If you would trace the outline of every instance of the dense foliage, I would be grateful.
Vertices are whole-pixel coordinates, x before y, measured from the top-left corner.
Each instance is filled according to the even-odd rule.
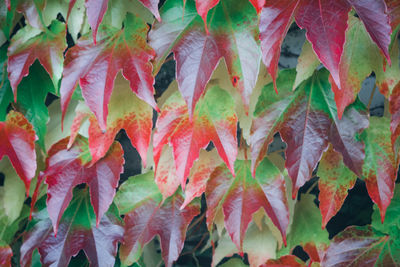
[[[394,0],[88,0],[5,0],[0,3],[0,170],[0,266],[81,266],[89,263],[93,266],[172,266],[178,259],[178,265],[199,265],[203,254],[212,254],[212,265],[241,266],[400,266],[400,189],[396,184],[399,161],[400,137],[400,77],[399,54],[400,0]],[[375,207],[367,225],[352,225],[334,236],[328,234],[327,225],[341,209],[350,189],[363,182]],[[284,38],[292,25],[305,29],[307,38],[295,69],[279,70],[278,65]],[[377,88],[386,97],[383,117],[370,116],[369,107],[358,98],[362,83],[368,77],[373,77]],[[154,89],[156,75],[172,60],[176,65],[176,78],[165,91]],[[122,175],[133,162],[126,156],[131,145],[141,158],[141,174],[127,178]],[[281,137],[287,147],[281,151],[270,151],[270,144]],[[123,135],[129,137],[129,144],[120,142]],[[355,217],[364,210],[352,210]]]

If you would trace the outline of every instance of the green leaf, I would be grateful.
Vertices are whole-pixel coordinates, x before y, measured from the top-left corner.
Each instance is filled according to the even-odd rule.
[[[20,109],[28,120],[34,127],[36,134],[38,137],[38,143],[45,152],[45,138],[47,131],[47,124],[49,120],[49,115],[48,110],[45,104],[46,97],[49,92],[54,92],[54,87],[49,76],[37,60],[30,68],[30,74],[22,80],[18,88],[18,101],[17,103]]]

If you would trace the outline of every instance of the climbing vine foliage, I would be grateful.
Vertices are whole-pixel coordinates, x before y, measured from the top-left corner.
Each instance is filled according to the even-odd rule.
[[[400,189],[396,185],[400,154],[400,77],[399,54],[400,0],[33,0],[0,0],[0,266],[81,266],[87,261],[93,266],[172,266],[186,255],[199,265],[197,255],[211,250],[213,266],[229,261],[225,266],[400,266]],[[357,180],[364,184],[375,208],[367,225],[348,227],[332,238],[325,227],[339,211]],[[288,31],[296,26],[304,30],[306,37],[296,69],[278,69],[282,44]],[[358,99],[362,84],[367,77],[373,78],[375,86],[385,98],[385,111],[382,117],[370,116],[369,104]],[[172,62],[176,65],[176,78],[169,87],[155,90],[155,77]],[[126,175],[132,164],[132,146],[141,164],[141,173],[130,177]],[[192,250],[185,249],[199,228],[204,228],[204,233]],[[283,151],[272,151],[270,144],[280,139],[285,143]],[[307,256],[299,258],[295,251],[300,246]],[[317,186],[319,194],[310,194]]]

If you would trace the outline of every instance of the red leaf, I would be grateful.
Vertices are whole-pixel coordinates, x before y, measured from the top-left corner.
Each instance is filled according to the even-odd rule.
[[[69,138],[63,139],[50,148],[46,162],[46,169],[43,174],[46,178],[46,184],[48,184],[48,191],[47,206],[52,223],[54,228],[54,232],[57,233],[58,225],[60,220],[72,197],[72,189],[77,185],[83,183],[87,183],[90,189],[91,201],[96,217],[96,221],[98,226],[103,215],[108,209],[115,195],[115,188],[118,186],[119,176],[123,171],[123,163],[124,163],[122,146],[118,143],[114,143],[105,157],[97,162],[93,165],[89,165],[90,157],[87,140],[79,135],[70,149],[67,148]]]
[[[321,61],[327,68],[330,72],[336,84],[340,87],[339,68],[339,64],[342,53],[345,40],[345,32],[347,28],[347,23],[348,13],[351,7],[345,0],[338,0],[334,1],[328,0],[303,0],[297,9],[295,16],[296,22],[300,28],[305,28],[307,31],[306,35],[308,40],[311,42],[314,50]]]
[[[147,153],[151,137],[153,110],[149,105],[141,100],[129,90],[128,82],[120,75],[118,75],[115,84],[114,89],[109,104],[109,115],[107,119],[107,128],[105,132],[102,131],[98,122],[90,111],[79,110],[81,106],[77,107],[75,120],[71,126],[71,135],[68,146],[71,146],[79,130],[81,123],[89,117],[90,121],[90,125],[88,130],[89,138],[89,146],[92,157],[92,164],[101,159],[107,152],[114,141],[116,135],[121,129],[125,129],[126,133],[132,144],[140,154],[144,167],[146,166]]]
[[[396,160],[396,156],[391,145],[390,136],[390,124],[389,119],[382,117],[384,118],[370,117],[370,127],[363,133],[362,137],[365,143],[365,156],[363,168],[363,177],[365,181],[368,192],[373,202],[378,205],[381,215],[382,222],[384,221],[386,210],[393,196],[398,167],[398,163]]]
[[[67,46],[66,39],[66,31],[65,24],[57,21],[52,23],[49,30],[42,32],[36,29],[29,27],[25,27],[13,36],[10,46],[8,48],[8,66],[7,68],[9,80],[14,93],[15,101],[17,96],[17,88],[22,78],[28,75],[29,71],[29,68],[37,58],[49,74],[56,86],[61,77],[63,61],[63,53]]]
[[[281,50],[281,46],[285,36],[292,22],[292,17],[300,0],[281,0],[279,1],[267,1],[261,12],[259,25],[262,55],[263,62],[267,67],[268,71],[273,79],[275,89],[277,92],[276,81],[278,68],[278,64]]]
[[[251,3],[255,8],[258,14],[259,12],[260,14],[260,10],[261,11],[265,4],[266,0],[249,0]]]
[[[286,244],[286,231],[289,221],[289,215],[284,178],[278,169],[268,160],[264,159],[256,173],[256,179],[252,178],[249,161],[236,161],[235,166],[236,178],[232,177],[228,169],[224,166],[217,167],[211,175],[206,191],[207,209],[207,224],[210,229],[218,212],[223,211],[225,226],[232,240],[235,244],[240,252],[242,252],[244,236],[252,219],[252,215],[261,208],[264,208],[274,224],[278,227],[282,235],[284,243]]]
[[[400,82],[393,90],[389,98],[389,110],[391,114],[391,122],[390,126],[391,134],[391,140],[392,146],[394,151],[397,151],[399,147],[398,140],[398,139],[400,135]]]
[[[115,207],[111,208],[101,219],[97,224],[92,209],[90,205],[87,190],[75,190],[74,197],[60,222],[59,230],[56,236],[52,233],[52,224],[45,209],[36,214],[28,229],[24,235],[24,241],[21,247],[21,266],[31,266],[32,253],[37,248],[41,256],[41,261],[44,266],[67,266],[72,256],[76,256],[82,249],[88,258],[91,265],[96,266],[114,266],[115,258],[117,254],[118,242],[121,242],[123,238],[123,227]]]
[[[338,235],[334,237],[320,266],[325,266],[329,267],[334,266],[374,266],[386,244],[388,240],[389,236],[376,236],[371,227],[362,227],[350,226]],[[384,266],[395,266],[393,265],[381,265]]]
[[[154,55],[154,51],[146,44],[146,40],[148,27],[141,19],[128,13],[122,30],[103,27],[99,32],[100,37],[97,45],[94,45],[88,37],[80,38],[76,45],[68,51],[60,90],[63,116],[65,115],[68,105],[78,81],[82,89],[82,94],[85,99],[86,103],[95,115],[102,130],[106,130],[106,126],[108,111],[108,104],[113,89],[114,81],[118,71],[122,69],[123,76],[130,81],[131,90],[136,93],[138,97],[145,101],[158,110],[153,96],[154,88],[153,89],[154,78],[152,75],[152,66],[150,62]]]
[[[201,31],[193,31],[183,37],[173,50],[175,59],[177,61],[176,70],[176,78],[178,82],[181,93],[187,104],[190,117],[191,117],[195,109],[195,105],[204,91],[206,86],[210,79],[222,55],[221,55],[214,37]]]
[[[149,173],[136,176],[131,178],[121,186],[116,198],[117,203],[121,212],[125,213],[125,239],[120,249],[120,256],[123,263],[129,265],[138,260],[140,256],[142,248],[157,235],[160,237],[162,256],[167,267],[172,266],[172,264],[178,257],[183,247],[188,225],[192,220],[200,211],[200,207],[199,203],[191,203],[183,209],[179,209],[183,202],[183,197],[178,193],[171,197],[163,201],[161,196],[153,180],[154,176]],[[133,202],[131,196],[136,196]]]
[[[237,153],[237,139],[236,135],[237,121],[237,117],[234,111],[234,102],[231,96],[225,91],[217,87],[211,87],[199,102],[194,113],[192,121],[189,120],[188,109],[183,100],[177,92],[171,96],[163,106],[161,114],[157,120],[156,129],[153,140],[154,150],[154,160],[157,172],[162,149],[167,143],[173,147],[174,157],[177,174],[182,187],[185,188],[186,180],[194,161],[198,159],[201,148],[205,149],[211,140],[212,141],[221,157],[233,173],[233,166]]]
[[[25,184],[26,194],[29,195],[30,180],[35,176],[36,168],[36,163],[35,142],[36,136],[33,127],[21,113],[13,111],[10,111],[7,115],[5,122],[0,122],[0,161],[4,155],[8,156],[16,172]]]
[[[341,208],[347,196],[349,189],[353,188],[358,177],[350,171],[343,163],[341,154],[337,152],[331,147],[325,152],[320,162],[317,174],[320,178],[318,182],[318,186],[320,191],[319,196],[319,200],[320,202],[319,207],[321,211],[322,219],[322,226],[324,229],[328,222]]]
[[[390,65],[389,47],[391,40],[391,34],[392,30],[390,26],[390,19],[387,13],[387,8],[384,0],[347,0],[354,8],[357,14],[364,24],[368,32],[372,39],[378,46],[381,50],[387,59]]]
[[[262,267],[304,267],[306,266],[304,262],[303,262],[297,257],[293,255],[287,255],[283,256],[278,259],[271,259],[266,262],[268,263],[263,264]]]
[[[176,73],[179,89],[189,108],[190,117],[192,116],[196,103],[204,91],[220,59],[224,57],[232,84],[240,92],[246,113],[249,107],[251,94],[258,78],[260,55],[257,39],[257,25],[258,17],[252,5],[246,0],[231,0],[219,2],[213,10],[213,15],[209,20],[209,34],[205,32],[203,24],[195,9],[194,2],[188,2],[184,5],[181,0],[167,1],[161,10],[162,22],[154,24],[149,34],[150,43],[157,53],[155,68],[157,72],[168,55],[173,51],[176,61]]]
[[[0,241],[0,266],[7,267],[11,267],[11,259],[13,254],[11,249],[8,245],[4,244]]]
[[[98,28],[101,22],[108,7],[108,1],[110,0],[86,0],[85,5],[88,18],[88,22],[92,29],[93,38],[95,45],[96,43],[96,39]]]

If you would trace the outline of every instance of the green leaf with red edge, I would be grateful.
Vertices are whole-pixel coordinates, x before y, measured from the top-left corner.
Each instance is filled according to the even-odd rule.
[[[65,24],[58,21],[53,21],[49,28],[42,32],[40,30],[27,26],[20,30],[14,35],[8,48],[8,65],[7,67],[9,80],[16,100],[17,94],[17,88],[23,77],[28,75],[29,71],[29,68],[37,58],[49,74],[53,82],[55,88],[58,88],[58,83],[62,74],[64,57],[63,56],[63,51],[67,48],[66,39],[66,31]]]
[[[71,148],[67,148],[69,138],[64,138],[50,148],[46,162],[46,168],[43,174],[46,178],[45,182],[48,186],[47,195],[48,193],[47,204],[50,218],[54,228],[54,232],[57,233],[60,220],[72,197],[72,191],[75,186],[82,183],[87,183],[90,189],[91,203],[95,211],[97,225],[99,224],[103,215],[108,209],[115,195],[115,190],[118,185],[120,175],[123,171],[123,167],[124,161],[122,148],[120,144],[115,142],[110,149],[105,157],[93,164],[89,164],[91,159],[87,139],[79,135]]]
[[[320,191],[319,196],[319,200],[320,202],[319,207],[321,211],[322,219],[322,226],[324,229],[328,222],[341,208],[348,193],[348,190],[353,188],[358,177],[346,167],[343,162],[343,158],[339,152],[337,152],[330,146],[328,150],[324,154],[319,164],[317,175],[319,176],[318,186]]]
[[[189,119],[188,108],[178,92],[174,94],[166,101],[162,108],[161,114],[158,118],[156,125],[156,131],[153,138],[155,170],[157,171],[162,150],[164,145],[168,144],[172,146],[174,154],[174,159],[178,178],[183,189],[185,188],[186,180],[193,165],[194,161],[198,159],[201,148],[205,149],[212,140],[219,154],[233,174],[234,172],[233,167],[237,152],[237,117],[234,110],[234,102],[232,98],[228,93],[217,86],[210,88],[198,104],[191,120]]]
[[[168,145],[164,145],[157,166],[154,177],[157,185],[164,199],[171,196],[175,193],[179,186],[181,182],[177,175],[175,163],[173,157],[173,153],[172,148]]]
[[[320,265],[329,267],[334,266],[398,266],[392,258],[388,256],[391,243],[388,235],[377,234],[370,226],[359,227],[357,226],[350,226],[333,238],[325,256]],[[398,244],[396,244],[396,250],[399,249]]]
[[[152,75],[152,66],[150,62],[154,55],[154,51],[148,46],[146,42],[148,27],[141,18],[128,13],[125,19],[123,29],[119,29],[104,25],[99,31],[99,40],[95,46],[89,36],[81,37],[75,46],[68,50],[60,89],[63,115],[65,115],[68,105],[77,84],[79,82],[86,103],[95,115],[99,123],[100,129],[105,130],[107,129],[108,106],[117,73],[121,70],[124,77],[130,81],[130,86],[137,96],[158,110],[153,95],[154,89],[153,85],[155,79]]]
[[[365,181],[368,192],[373,202],[377,204],[380,210],[382,222],[384,220],[387,207],[388,207],[393,196],[398,167],[398,163],[390,141],[390,119],[383,117],[382,118],[370,117],[370,126],[361,136],[365,143],[365,156],[363,168],[363,178]]]
[[[292,267],[305,267],[306,265],[302,260],[297,257],[293,255],[287,255],[283,256],[278,259],[272,259],[268,260],[265,264],[262,265],[262,267],[285,267],[283,266]]]
[[[312,261],[317,261],[321,258],[329,244],[329,235],[327,231],[322,229],[321,224],[322,218],[318,208],[314,202],[315,196],[307,194],[308,195],[301,195],[301,200],[296,203],[292,224],[287,239],[287,247],[278,252],[281,256],[287,254],[297,246],[300,244],[309,255]]]
[[[181,208],[183,208],[193,200],[194,198],[199,197],[205,192],[207,185],[209,179],[211,174],[217,166],[219,166],[222,162],[215,148],[211,151],[207,151],[203,150],[200,153],[198,161],[196,161],[191,169],[189,177],[189,181],[186,186],[185,193],[185,200]]]
[[[29,195],[30,180],[35,176],[36,168],[36,161],[35,142],[36,136],[33,127],[21,113],[13,111],[10,111],[7,116],[5,122],[0,122],[0,145],[0,161],[4,155],[7,155],[14,168],[19,176],[25,184],[26,194]]]
[[[79,253],[80,249],[84,251],[93,266],[113,266],[117,254],[118,242],[122,242],[124,230],[115,206],[111,206],[107,213],[97,222],[89,198],[89,193],[87,189],[76,189],[72,200],[60,221],[59,230],[56,237],[52,231],[52,224],[45,208],[35,214],[24,235],[24,240],[21,249],[21,266],[30,266],[33,252],[37,248],[41,256],[41,261],[44,266],[67,266],[71,258]]]
[[[92,164],[104,157],[114,141],[116,135],[121,129],[125,130],[132,144],[138,151],[142,159],[144,167],[146,166],[147,153],[151,137],[153,110],[149,105],[137,97],[129,88],[129,84],[121,75],[117,75],[112,95],[109,104],[109,114],[107,118],[107,128],[105,132],[102,131],[98,122],[93,114],[89,111],[85,111],[77,110],[75,119],[71,127],[71,134],[68,147],[72,145],[82,123],[85,119],[89,118],[90,124],[88,131],[89,139],[89,147],[92,158]]]
[[[364,153],[364,144],[357,139],[358,134],[362,132],[368,125],[368,116],[363,105],[358,102],[346,110],[345,115],[339,121],[332,93],[328,80],[329,73],[322,69],[301,84],[295,92],[290,93],[293,86],[293,78],[288,70],[282,78],[282,94],[275,96],[271,89],[271,84],[265,87],[259,99],[255,112],[256,117],[253,122],[250,141],[252,160],[252,168],[253,174],[258,164],[264,157],[275,133],[279,132],[287,144],[285,165],[293,182],[292,198],[296,197],[298,190],[306,181],[310,179],[313,171],[316,167],[324,152],[328,147],[328,142],[332,143],[335,150],[339,151],[343,156],[344,162],[352,171],[361,176]],[[278,78],[277,83],[281,85]]]
[[[178,257],[183,248],[187,227],[194,217],[200,213],[200,206],[198,202],[192,202],[183,209],[179,209],[183,202],[183,197],[179,192],[163,201],[160,193],[154,181],[154,174],[151,172],[144,174],[132,177],[122,184],[116,196],[115,201],[121,213],[125,215],[124,219],[125,225],[125,240],[120,249],[120,256],[123,264],[130,265],[138,260],[142,252],[142,248],[157,235],[160,237],[162,256],[166,266],[172,266],[172,264]]]
[[[232,177],[232,175],[224,165],[217,167],[211,175],[206,188],[207,212],[207,225],[210,230],[218,212],[223,211],[225,226],[232,240],[235,244],[241,253],[243,250],[243,243],[246,231],[252,219],[252,215],[261,208],[263,208],[281,233],[284,243],[286,243],[286,232],[289,222],[289,211],[286,193],[285,179],[277,167],[272,164],[266,157],[261,163],[256,173],[255,178],[252,177],[250,169],[250,161],[236,160],[235,166],[236,177]]]
[[[296,72],[297,72],[295,81],[292,89],[296,89],[301,83],[302,82],[312,76],[312,75],[316,69],[320,64],[320,62],[318,58],[312,48],[311,44],[307,41],[305,41],[303,47],[302,46],[302,51],[298,59],[298,62],[296,68]]]
[[[391,26],[393,31],[400,25],[400,2],[396,0],[385,0],[388,9],[388,13],[390,17]]]
[[[355,101],[358,94],[361,89],[361,85],[365,78],[369,76],[375,68],[376,62],[381,62],[382,60],[379,50],[373,43],[365,28],[360,20],[353,16],[349,16],[349,27],[346,33],[346,42],[344,46],[343,54],[339,65],[340,89],[337,87],[335,82],[331,81],[333,91],[335,95],[335,100],[338,111],[339,118],[341,118],[344,111],[347,106]]]
[[[149,34],[149,44],[155,49],[157,56],[155,62],[155,72],[158,72],[162,64],[168,55],[173,51],[176,62],[176,75],[180,91],[188,105],[190,116],[194,112],[196,103],[203,93],[220,59],[224,57],[231,80],[232,85],[240,92],[246,110],[248,110],[251,93],[256,83],[259,70],[260,55],[257,38],[258,30],[256,26],[258,18],[254,9],[247,0],[223,0],[212,10],[212,14],[208,16],[207,24],[210,33],[207,34],[200,16],[196,13],[194,0],[187,1],[185,5],[182,0],[170,0],[165,3],[161,10],[162,22],[154,24]]]
[[[11,267],[11,262],[12,254],[13,256],[12,250],[9,245],[0,240],[0,266],[7,267]]]

